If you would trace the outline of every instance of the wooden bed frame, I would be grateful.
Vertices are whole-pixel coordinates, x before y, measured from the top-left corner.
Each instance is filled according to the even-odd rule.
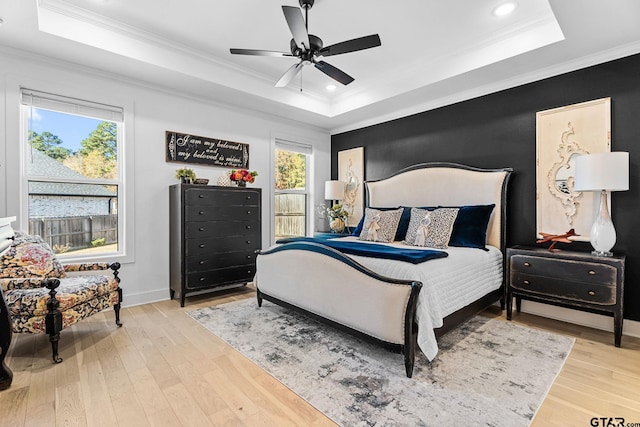
[[[294,242],[275,246],[258,255],[256,276],[257,300],[260,307],[264,300],[304,313],[310,317],[403,354],[407,377],[412,377],[417,341],[416,305],[422,282],[407,280],[400,280],[379,275],[338,251],[316,242]],[[490,204],[496,204],[487,231],[487,244],[498,247],[503,255],[503,273],[502,286],[444,318],[443,326],[435,330],[436,336],[440,336],[497,301],[504,310],[504,280],[506,244],[506,192],[512,168],[482,169],[458,164],[437,162],[415,165],[404,169],[385,179],[365,182],[367,206],[378,207],[421,206],[456,206]]]

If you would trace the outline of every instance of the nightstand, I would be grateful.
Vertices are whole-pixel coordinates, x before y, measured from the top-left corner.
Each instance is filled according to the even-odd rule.
[[[520,312],[522,299],[551,304],[589,312],[614,315],[614,346],[619,347],[621,342],[623,319],[623,297],[625,256],[599,257],[587,253],[558,250],[549,253],[548,249],[515,247],[507,249],[507,287],[506,291],[507,311],[507,319],[511,321],[513,297],[516,299],[516,311]]]

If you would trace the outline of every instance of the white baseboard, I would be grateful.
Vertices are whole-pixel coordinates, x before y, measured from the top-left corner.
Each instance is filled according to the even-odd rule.
[[[142,292],[130,294],[124,294],[122,307],[130,307],[150,303],[161,301],[169,299],[169,290],[165,288],[161,289],[146,292]]]
[[[522,300],[522,312],[536,315],[592,328],[613,332],[614,326],[612,317],[559,307],[530,301]],[[640,322],[626,319],[623,322],[623,335],[636,337],[640,337]]]

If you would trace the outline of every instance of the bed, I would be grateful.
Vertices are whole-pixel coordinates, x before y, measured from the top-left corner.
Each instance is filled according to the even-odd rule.
[[[511,168],[483,169],[458,164],[437,162],[415,165],[404,169],[384,179],[365,182],[367,214],[359,226],[363,228],[359,235],[328,240],[305,238],[281,241],[258,255],[255,281],[258,305],[262,306],[264,300],[302,312],[311,317],[361,337],[374,341],[403,354],[406,374],[411,377],[418,347],[431,361],[437,354],[437,337],[496,302],[504,308],[505,243],[507,186],[512,172]],[[413,238],[421,227],[418,216],[436,218],[436,213],[444,215],[455,212],[447,247],[422,247],[425,239]],[[398,219],[399,227],[390,242],[362,241],[363,236],[386,231],[386,218]],[[485,216],[483,225],[475,226],[476,214],[482,211]],[[463,226],[464,218],[472,218],[474,222]],[[402,257],[430,258],[426,262]],[[405,235],[398,235],[403,226]],[[477,243],[481,232],[482,245]],[[444,238],[436,233],[436,240]]]

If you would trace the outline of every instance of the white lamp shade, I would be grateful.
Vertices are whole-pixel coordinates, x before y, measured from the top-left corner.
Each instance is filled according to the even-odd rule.
[[[344,198],[345,183],[341,181],[337,180],[330,181],[325,181],[325,200],[340,200]]]
[[[606,153],[601,153],[577,156],[575,162],[574,191],[599,191],[603,190],[612,191],[625,191],[629,189],[629,152],[608,152]]]

